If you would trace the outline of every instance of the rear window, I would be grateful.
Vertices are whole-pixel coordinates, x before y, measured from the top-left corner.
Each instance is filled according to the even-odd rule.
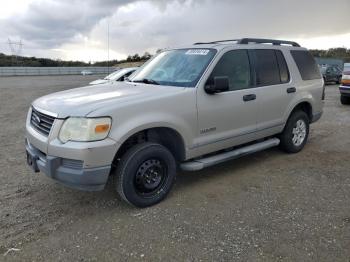
[[[317,65],[313,57],[308,51],[300,50],[293,50],[292,49],[291,54],[293,58],[296,63],[300,73],[303,80],[306,80],[321,79],[321,76]]]

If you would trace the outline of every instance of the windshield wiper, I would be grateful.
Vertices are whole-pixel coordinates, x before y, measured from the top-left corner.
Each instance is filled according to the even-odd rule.
[[[158,82],[152,79],[145,78],[140,80],[135,80],[131,82],[140,83],[151,84],[156,85],[160,85]]]

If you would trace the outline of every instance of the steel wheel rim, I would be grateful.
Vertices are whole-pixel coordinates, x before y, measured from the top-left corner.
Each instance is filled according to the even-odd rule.
[[[158,159],[148,159],[139,166],[135,176],[134,183],[137,194],[141,195],[143,197],[151,197],[159,192],[163,187],[165,183],[167,176],[167,170],[166,166],[162,160]]]
[[[302,145],[305,140],[307,131],[306,125],[305,121],[300,119],[300,120],[297,121],[295,126],[292,131],[293,137],[292,136],[292,141],[295,146],[299,146]]]

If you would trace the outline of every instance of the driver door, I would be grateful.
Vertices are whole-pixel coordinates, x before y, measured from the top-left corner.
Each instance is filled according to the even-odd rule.
[[[257,119],[257,105],[256,88],[253,87],[252,75],[248,51],[243,49],[231,50],[225,53],[220,58],[216,58],[217,62],[214,67],[206,82],[198,88],[197,95],[198,121],[198,135],[195,145],[198,154],[206,152],[212,152],[227,148],[252,141],[256,139]],[[204,87],[207,84],[213,84],[214,77],[229,77],[229,90],[221,93],[209,94],[205,92]]]

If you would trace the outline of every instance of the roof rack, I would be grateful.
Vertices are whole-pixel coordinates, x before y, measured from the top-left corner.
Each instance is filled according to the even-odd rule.
[[[202,42],[194,43],[194,45],[199,45],[210,44],[214,44],[228,42],[237,42],[240,40],[238,39],[233,39],[231,40],[221,40],[209,42]]]
[[[301,46],[297,43],[292,41],[279,40],[269,39],[249,38],[245,38],[241,39],[236,43],[241,44],[258,43],[265,44],[282,45],[282,44],[287,45],[291,45],[296,47],[300,47]]]
[[[297,43],[292,41],[278,40],[270,39],[250,38],[244,38],[240,39],[224,40],[223,40],[208,42],[200,42],[193,44],[196,45],[211,44],[215,44],[227,42],[235,42],[238,44],[247,44],[251,43],[264,44],[283,45],[290,45],[295,47],[299,47],[301,46]]]

